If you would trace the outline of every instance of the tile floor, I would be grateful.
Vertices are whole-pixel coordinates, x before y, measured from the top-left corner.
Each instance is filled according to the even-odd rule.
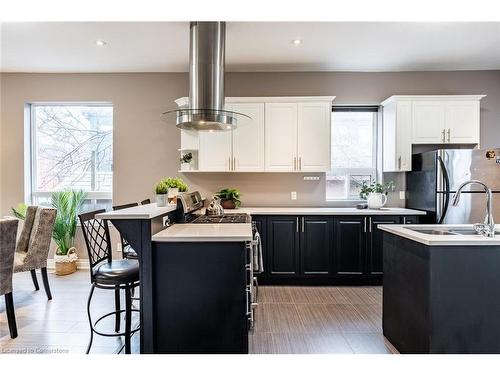
[[[257,321],[254,330],[249,334],[250,353],[299,353],[303,354],[318,353],[397,353],[396,349],[383,337],[381,326],[381,305],[382,287],[269,287],[260,286],[259,305],[256,312]],[[89,288],[89,271],[82,270],[72,275],[61,277],[48,273],[54,300],[47,301],[39,274],[40,291],[34,291],[29,272],[14,275],[14,299],[19,336],[15,339],[10,339],[5,310],[4,298],[0,295],[0,353],[85,353],[89,338],[89,329],[86,311],[86,304]],[[120,339],[95,336],[91,353],[118,353],[123,345]],[[94,315],[101,315],[112,310],[114,302],[113,292],[97,290],[94,296]],[[139,335],[135,334],[132,340],[132,352],[139,353]],[[102,330],[112,331],[114,321],[110,319],[101,326]]]

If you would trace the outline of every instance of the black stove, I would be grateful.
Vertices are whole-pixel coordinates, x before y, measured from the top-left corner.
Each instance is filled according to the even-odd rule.
[[[249,215],[245,214],[237,213],[230,213],[219,216],[215,216],[203,215],[198,216],[189,223],[201,224],[224,223],[249,223]]]

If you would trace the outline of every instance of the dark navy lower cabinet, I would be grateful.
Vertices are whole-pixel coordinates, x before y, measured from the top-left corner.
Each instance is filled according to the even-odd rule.
[[[353,284],[362,285],[381,284],[383,272],[383,246],[382,233],[378,228],[378,224],[411,224],[418,223],[418,218],[414,216],[388,216],[384,215],[366,216],[331,216],[325,215],[291,216],[260,215],[253,218],[262,237],[265,271],[258,279],[263,284],[294,284],[298,285],[321,284],[327,285],[344,284]]]
[[[331,273],[333,238],[333,221],[331,217],[318,215],[316,216],[302,216],[300,219],[300,273],[305,276],[320,275],[328,275]]]
[[[367,225],[366,218],[361,216],[353,216],[349,217],[339,216],[334,219],[335,224],[334,231],[335,235],[334,258],[334,263],[335,275],[339,276],[352,275],[363,275],[364,271],[364,263],[366,251],[366,227]]]
[[[267,255],[268,275],[281,277],[286,276],[297,276],[299,273],[299,217],[295,216],[269,216],[267,219]]]

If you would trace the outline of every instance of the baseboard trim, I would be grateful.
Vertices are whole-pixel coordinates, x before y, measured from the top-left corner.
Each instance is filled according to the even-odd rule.
[[[77,259],[77,269],[84,269],[88,270],[90,268],[88,259]],[[54,259],[48,259],[47,262],[47,268],[51,270],[55,269],[55,264]]]

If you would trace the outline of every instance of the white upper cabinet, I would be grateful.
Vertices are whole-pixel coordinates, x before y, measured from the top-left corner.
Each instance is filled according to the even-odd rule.
[[[266,160],[265,167],[266,171],[287,172],[325,172],[330,170],[330,149],[331,109],[333,97],[327,100],[317,101],[266,103]]]
[[[412,143],[417,144],[431,144],[442,143],[444,139],[444,118],[445,118],[443,102],[428,100],[418,101],[413,101],[412,108],[413,113],[412,118]]]
[[[228,107],[233,111],[248,115],[250,119],[243,117],[238,117],[237,127],[232,132],[232,145],[233,155],[232,170],[249,172],[254,171],[263,171],[265,163],[264,157],[265,151],[264,103],[231,103]]]
[[[412,112],[412,144],[479,144],[480,140],[479,136],[480,132],[480,102],[482,95],[461,95],[457,96],[429,96],[415,97],[412,99],[413,105]]]
[[[398,172],[411,170],[411,133],[412,111],[412,102],[405,100],[389,102],[383,108],[383,172]]]
[[[449,101],[445,103],[444,116],[445,142],[450,143],[474,144],[480,142],[480,104],[479,100],[472,101],[466,100],[468,101]]]
[[[232,152],[231,131],[198,131],[199,139],[199,159],[198,163],[200,171],[230,171],[232,163]]]
[[[198,169],[190,171],[215,172],[219,171],[242,172],[325,172],[330,170],[330,145],[331,107],[334,97],[226,97],[226,109],[247,115],[251,118],[239,117],[236,128],[230,131],[196,132],[182,131],[181,136],[181,152],[187,149],[197,151],[198,161]],[[176,101],[179,106],[185,106],[187,101],[183,98]]]
[[[298,103],[298,130],[297,134],[298,160],[298,170],[306,172],[326,172],[330,170],[330,157],[331,149],[330,145],[331,119],[331,102],[312,102],[308,103]]]
[[[297,103],[266,103],[265,108],[265,141],[265,167],[266,171],[295,171],[297,168],[297,115],[298,107]]]
[[[395,95],[382,102],[383,107],[383,171],[411,171],[411,153],[413,144],[480,144],[480,101],[485,95],[467,95],[405,96]]]

